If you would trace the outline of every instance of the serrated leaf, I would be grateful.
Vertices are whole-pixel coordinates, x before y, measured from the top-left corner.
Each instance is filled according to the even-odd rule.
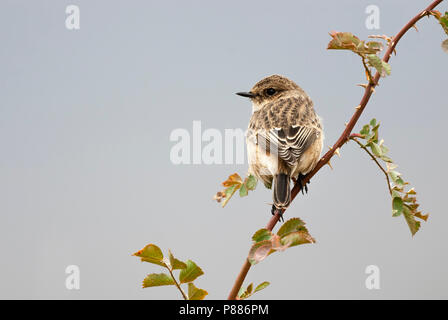
[[[373,142],[378,143],[378,130],[380,125],[379,123],[377,124],[372,128],[372,132],[374,132],[374,136],[372,140]]]
[[[143,281],[143,288],[159,286],[171,285],[175,285],[175,283],[171,276],[167,274],[163,273],[158,274],[154,273],[153,274],[149,274]]]
[[[188,299],[191,300],[203,300],[208,293],[206,290],[201,289],[197,288],[192,282],[188,283]]]
[[[255,242],[258,242],[266,240],[270,240],[272,237],[272,232],[264,228],[259,230],[252,236],[252,240]]]
[[[133,254],[133,255],[141,258],[141,261],[156,264],[161,266],[165,266],[165,265],[163,261],[163,254],[160,248],[154,244],[150,244],[146,246],[141,250]]]
[[[248,195],[248,191],[251,190],[255,190],[257,183],[257,179],[252,175],[248,175],[250,176],[246,177],[240,188],[240,196],[243,197]]]
[[[445,12],[444,16],[442,16],[439,18],[439,22],[441,25],[446,34],[448,35],[448,12]]]
[[[240,187],[241,186],[236,184],[229,187],[225,190],[225,195],[224,199],[222,203],[222,207],[226,207],[225,206],[234,194]]]
[[[257,184],[257,180],[254,175],[249,175],[246,179],[245,183],[248,190],[255,190]]]
[[[360,55],[370,54],[374,54],[382,50],[383,47],[381,43],[376,41],[372,41],[368,42],[362,41],[351,33],[349,32],[333,32],[329,34],[332,38],[327,47],[327,49],[345,50],[349,50]]]
[[[169,251],[169,259],[172,270],[184,269],[187,268],[187,265],[183,262],[175,258],[170,250]]]
[[[315,243],[315,241],[307,231],[296,231],[298,232],[293,232],[281,237],[281,241],[282,245],[289,247],[298,246],[298,245]]]
[[[364,137],[366,137],[370,132],[370,126],[368,125],[364,125],[360,132],[360,134]]]
[[[225,187],[229,187],[235,185],[241,185],[242,183],[242,179],[239,175],[238,173],[233,173],[235,174],[230,175],[227,180],[222,183],[223,186]]]
[[[180,283],[187,283],[193,281],[200,276],[204,274],[204,273],[200,267],[196,265],[193,261],[187,259],[186,264],[186,268],[182,269],[179,274],[179,277]]]
[[[382,77],[385,77],[386,75],[390,75],[391,71],[391,69],[390,65],[382,60],[381,59],[381,58],[374,54],[369,54],[366,56],[367,60],[367,64],[372,67],[375,68]]]
[[[404,206],[403,214],[411,232],[412,236],[413,236],[417,233],[420,228],[420,222],[415,220],[414,216],[412,215],[411,211],[408,207]]]
[[[370,142],[368,145],[370,148],[373,154],[377,157],[381,157],[382,155],[382,151],[380,147],[379,147],[377,143],[373,142]]]
[[[243,183],[240,188],[239,190],[239,194],[242,198],[243,197],[248,195],[248,190],[245,184]]]
[[[404,182],[400,176],[402,175],[398,172],[393,170],[390,170],[388,173],[393,182],[398,185],[401,186],[405,183]]]
[[[292,232],[301,231],[306,231],[305,223],[299,218],[291,218],[282,225],[276,234],[280,237],[282,237]]]
[[[403,199],[400,197],[394,197],[392,201],[392,212],[394,217],[396,217],[402,214],[404,209]]]
[[[257,264],[258,263],[267,257],[271,252],[272,248],[272,244],[271,240],[262,240],[264,241],[255,242],[257,243],[253,244],[249,252],[248,259],[249,262],[253,265]]]

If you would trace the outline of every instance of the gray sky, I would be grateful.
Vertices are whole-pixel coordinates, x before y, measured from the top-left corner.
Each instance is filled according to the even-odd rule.
[[[162,271],[157,266],[142,263],[130,255],[150,242],[159,245],[165,252],[169,247],[179,259],[192,259],[206,272],[195,284],[207,290],[211,299],[226,298],[249,249],[252,234],[270,219],[271,192],[260,185],[248,198],[235,197],[224,210],[210,199],[232,172],[246,173],[247,165],[174,165],[170,160],[170,134],[176,127],[192,131],[193,120],[200,120],[204,129],[246,128],[250,115],[250,102],[233,94],[251,88],[255,82],[270,74],[284,74],[299,84],[313,98],[317,113],[324,119],[326,147],[334,143],[364,92],[356,84],[366,82],[358,56],[347,52],[325,50],[331,30],[350,31],[365,39],[370,34],[394,34],[430,1],[219,1],[2,1],[0,5],[0,151],[0,252],[0,298],[117,299],[178,299],[181,295],[172,287],[141,289],[141,282],[148,273]],[[301,217],[318,243],[276,253],[251,269],[246,282],[270,281],[272,285],[257,295],[261,299],[345,299],[448,298],[447,217],[444,203],[447,105],[445,96],[448,56],[439,46],[446,36],[435,20],[424,19],[398,44],[397,55],[391,58],[392,75],[382,81],[355,130],[375,116],[381,122],[380,133],[404,176],[415,187],[423,210],[431,216],[413,239],[403,218],[392,218],[390,199],[383,175],[357,146],[350,142],[333,161],[311,181],[309,195],[296,197],[285,217]],[[81,290],[67,290],[65,268],[69,265],[81,267]],[[80,6],[80,30],[67,30],[65,7],[71,3]],[[380,30],[367,30],[365,8],[372,3],[380,8]],[[367,290],[365,269],[369,265],[379,266],[381,290]],[[448,10],[445,2],[438,10]]]

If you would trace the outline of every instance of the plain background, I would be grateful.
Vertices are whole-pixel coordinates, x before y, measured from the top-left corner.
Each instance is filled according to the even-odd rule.
[[[193,120],[201,120],[203,129],[246,128],[251,110],[249,102],[233,93],[250,89],[259,79],[272,74],[285,74],[304,88],[314,101],[317,112],[325,120],[325,149],[338,138],[364,92],[356,84],[366,82],[358,56],[348,52],[326,51],[330,30],[350,31],[364,39],[370,34],[395,34],[408,20],[428,5],[429,1],[394,0],[296,1],[32,1],[2,0],[0,6],[0,262],[0,298],[56,299],[181,299],[174,287],[141,289],[141,282],[148,273],[162,271],[158,266],[143,263],[130,255],[150,242],[159,245],[165,252],[169,247],[179,259],[192,259],[206,272],[195,284],[209,291],[209,298],[226,298],[249,249],[251,234],[265,225],[270,217],[271,192],[260,185],[248,198],[234,197],[224,210],[211,198],[231,172],[246,173],[247,165],[174,165],[170,160],[170,133],[178,127],[191,131]],[[301,216],[318,243],[279,252],[252,268],[245,283],[271,281],[271,286],[257,295],[261,299],[378,299],[405,299],[448,298],[447,215],[445,204],[446,158],[446,76],[448,57],[439,46],[446,36],[434,19],[424,19],[399,42],[396,56],[391,58],[392,76],[382,80],[355,130],[375,116],[381,123],[380,132],[405,178],[415,186],[422,209],[431,216],[413,239],[403,218],[391,218],[391,203],[383,175],[365,153],[351,142],[332,161],[333,171],[326,165],[311,182],[309,195],[297,197],[285,216]],[[76,32],[65,29],[65,7],[71,3],[80,6],[82,28]],[[67,290],[65,268],[73,263],[81,268],[81,290]],[[372,3],[380,8],[380,30],[367,30],[365,8]],[[367,290],[365,269],[369,264],[380,267],[380,290]],[[446,2],[438,10],[447,11]]]

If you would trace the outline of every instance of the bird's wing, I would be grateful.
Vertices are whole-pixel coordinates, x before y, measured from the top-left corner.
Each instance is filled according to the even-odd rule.
[[[301,156],[314,141],[319,133],[314,127],[304,126],[296,125],[298,126],[290,126],[286,128],[276,128],[268,130],[263,129],[259,130],[249,130],[248,137],[251,141],[267,152],[272,154],[276,154],[290,166],[294,166],[299,160]]]

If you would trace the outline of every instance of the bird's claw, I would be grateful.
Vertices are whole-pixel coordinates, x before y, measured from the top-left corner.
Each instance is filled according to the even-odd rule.
[[[308,193],[308,189],[307,184],[309,184],[309,181],[306,183],[303,182],[303,180],[305,176],[301,174],[299,174],[297,181],[298,181],[301,187],[302,194]]]
[[[274,217],[278,212],[279,217],[279,221],[282,222],[284,222],[283,213],[283,211],[276,208],[274,204],[273,206],[272,204],[271,213]]]

